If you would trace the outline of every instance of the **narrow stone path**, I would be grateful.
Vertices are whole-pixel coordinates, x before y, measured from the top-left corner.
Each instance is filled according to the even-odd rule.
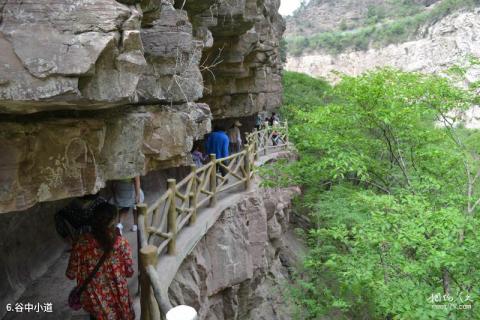
[[[255,188],[258,188],[258,180],[256,175],[252,182],[252,188],[246,191],[242,185],[230,190],[218,193],[217,198],[218,198],[216,206],[212,208],[206,206],[198,210],[197,216],[197,220],[194,225],[184,227],[177,235],[176,242],[176,255],[163,254],[158,258],[158,262],[155,268],[157,272],[160,294],[162,298],[161,305],[171,308],[168,298],[168,289],[184,260],[192,251],[200,240],[207,234],[209,229],[214,225],[225,210],[241,200]],[[270,162],[275,159],[282,158],[287,158],[292,154],[288,151],[281,151],[271,153],[261,156],[259,160],[255,162],[255,166],[259,167]]]
[[[52,312],[8,312],[3,320],[28,320],[32,319],[51,320],[89,320],[89,315],[82,310],[74,311],[67,304],[68,295],[75,285],[75,281],[70,281],[65,275],[70,253],[65,251],[53,265],[47,271],[44,275],[33,282],[27,287],[23,295],[17,302],[25,304],[30,303],[35,304],[52,303]],[[162,280],[169,284],[164,288],[167,290],[183,260],[191,251],[199,240],[205,235],[208,230],[216,221],[223,209],[242,197],[247,192],[240,187],[219,194],[219,204],[214,208],[205,208],[199,212],[199,222],[193,227],[188,227],[179,235],[178,244],[181,253],[176,256],[169,256],[162,258],[158,266],[162,271]],[[127,231],[123,234],[128,240],[132,248],[135,272],[134,276],[129,279],[129,290],[133,300],[136,318],[140,320],[140,299],[138,293],[138,262],[137,238],[134,232]],[[283,152],[278,152],[262,156],[257,164],[261,165],[270,161],[279,156]],[[127,222],[124,230],[129,230],[134,218],[129,213]],[[153,201],[155,197],[148,197],[147,202]]]
[[[65,251],[59,258],[47,271],[44,275],[30,284],[26,289],[23,295],[17,302],[23,304],[30,303],[35,304],[52,303],[52,312],[10,312],[5,315],[4,320],[29,320],[33,319],[50,320],[90,320],[89,316],[84,310],[75,311],[70,308],[67,303],[67,299],[70,292],[75,287],[75,281],[71,281],[64,275],[67,268],[70,253]],[[138,287],[138,274],[137,253],[138,255],[136,233],[128,231],[123,234],[128,240],[132,248],[135,272],[132,278],[129,279],[129,288],[134,304],[136,318],[140,319],[140,303],[137,295]],[[126,227],[127,231],[133,221],[127,221]],[[129,213],[129,219],[133,220],[132,215]]]

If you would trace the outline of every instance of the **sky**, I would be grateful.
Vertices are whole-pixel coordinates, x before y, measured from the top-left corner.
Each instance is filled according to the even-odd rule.
[[[284,15],[284,16],[292,14],[299,6],[301,2],[301,0],[281,0],[281,5],[279,10],[280,14]]]

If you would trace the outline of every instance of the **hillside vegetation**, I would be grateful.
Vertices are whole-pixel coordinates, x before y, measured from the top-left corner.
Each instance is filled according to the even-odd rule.
[[[380,1],[370,0],[366,7],[360,7],[355,11],[354,2],[347,0],[338,1],[337,4],[330,4],[324,0],[314,0],[298,9],[293,16],[287,19],[288,23],[286,38],[288,53],[297,56],[317,51],[335,54],[349,50],[365,50],[371,47],[380,47],[395,43],[400,43],[418,37],[423,26],[428,25],[447,15],[462,9],[472,8],[480,5],[480,0],[444,0],[438,1],[394,0]],[[328,14],[329,6],[336,6],[345,2],[341,9],[354,10],[355,14],[345,14],[345,18],[341,18],[341,11],[335,22],[327,26],[319,20],[323,14],[308,15],[309,10],[315,12],[319,7]]]
[[[285,73],[285,104],[282,115],[290,120],[291,136],[298,150],[300,158],[299,162],[278,164],[263,173],[272,185],[300,185],[305,193],[296,205],[297,212],[308,216],[312,224],[310,230],[302,230],[308,242],[310,250],[291,290],[292,301],[298,307],[296,319],[480,319],[480,310],[476,304],[480,296],[477,285],[479,281],[480,201],[480,132],[453,125],[447,115],[450,111],[466,109],[479,98],[471,92],[454,87],[446,78],[382,69],[356,77],[346,77],[333,88],[325,82],[296,73]],[[436,125],[440,120],[445,126]]]

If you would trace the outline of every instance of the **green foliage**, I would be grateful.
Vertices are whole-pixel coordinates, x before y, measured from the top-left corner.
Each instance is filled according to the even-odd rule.
[[[345,31],[349,29],[349,27],[347,22],[344,18],[341,23],[339,28],[341,29],[339,30]]]
[[[426,11],[425,8],[414,1],[390,1],[383,5],[369,6],[367,12],[364,23],[359,24],[355,30],[346,30],[346,24],[341,24],[339,30],[333,30],[316,34],[308,37],[299,36],[287,38],[288,48],[288,52],[296,57],[307,51],[323,50],[335,54],[340,53],[348,49],[365,50],[370,46],[379,47],[394,43],[400,43],[408,40],[415,36],[421,26],[434,22],[447,15],[464,8],[471,8],[480,5],[480,0],[443,0],[431,10]]]
[[[367,14],[366,16],[367,20],[367,24],[374,24],[380,22],[387,17],[386,7],[382,6],[378,6],[370,5],[367,9]]]
[[[297,105],[301,106],[303,110],[308,109],[315,106],[322,105],[328,100],[326,94],[331,88],[330,84],[326,81],[322,79],[317,79],[301,73],[292,72],[284,72],[283,81],[283,87],[289,89],[284,92],[284,105]]]
[[[284,162],[264,173],[273,184],[300,184],[305,192],[298,206],[299,211],[309,214],[313,227],[306,233],[310,251],[292,289],[292,297],[298,307],[297,319],[317,319],[333,317],[339,319],[480,319],[480,310],[475,304],[480,294],[476,285],[480,280],[478,257],[480,253],[478,208],[473,204],[480,196],[476,173],[479,168],[480,132],[457,127],[436,125],[449,111],[468,109],[473,98],[470,93],[452,86],[447,79],[414,73],[406,73],[390,69],[383,69],[355,78],[346,76],[339,84],[321,96],[337,97],[323,101],[315,95],[308,107],[295,103],[295,98],[308,90],[308,85],[317,80],[296,74],[287,74],[285,81],[286,106],[282,112],[291,122],[290,132],[300,155],[300,161],[290,164]],[[451,309],[452,304],[473,306],[470,310]],[[316,88],[325,88],[321,79]],[[449,294],[443,297],[445,289]]]
[[[287,44],[286,40],[282,38],[280,41],[280,56],[282,63],[286,63],[287,59]]]

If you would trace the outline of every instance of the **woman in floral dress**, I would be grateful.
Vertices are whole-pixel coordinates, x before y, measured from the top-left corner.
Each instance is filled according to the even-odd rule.
[[[96,208],[91,222],[92,232],[81,235],[72,250],[66,274],[69,279],[76,279],[79,286],[89,275],[101,258],[104,252],[108,252],[107,257],[81,295],[81,307],[91,315],[91,319],[102,320],[134,320],[135,316],[127,286],[127,278],[133,275],[131,248],[127,240],[120,235],[113,225],[117,214],[117,208],[113,205],[105,203]]]

